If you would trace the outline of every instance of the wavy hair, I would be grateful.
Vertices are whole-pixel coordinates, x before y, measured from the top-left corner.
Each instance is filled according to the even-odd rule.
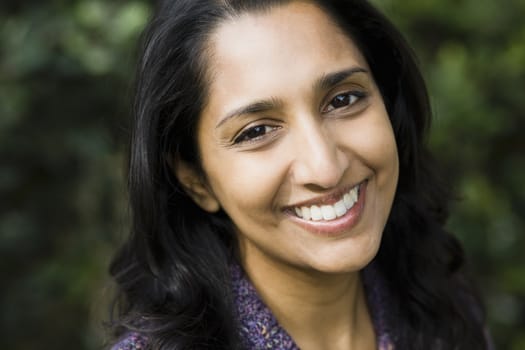
[[[130,148],[128,181],[132,219],[130,236],[113,259],[110,271],[118,286],[118,294],[112,308],[112,327],[117,335],[134,330],[147,334],[151,349],[241,349],[229,282],[229,262],[234,258],[236,243],[231,221],[224,212],[211,214],[200,209],[185,192],[172,171],[173,160],[183,160],[201,170],[196,137],[196,125],[207,97],[206,69],[208,56],[206,50],[210,35],[221,22],[248,12],[261,12],[288,2],[272,0],[168,0],[160,3],[143,36],[142,56],[138,66],[134,112],[134,122]],[[435,164],[426,146],[426,137],[430,125],[431,113],[426,88],[413,53],[400,33],[380,12],[364,0],[313,1],[330,16],[358,46],[368,63],[381,93],[392,124],[399,153],[400,169],[398,188],[376,260],[387,281],[392,296],[389,319],[396,328],[394,343],[400,349],[487,349],[483,335],[484,313],[480,302],[463,272],[464,254],[458,241],[443,229],[448,213],[450,191],[437,174]]]

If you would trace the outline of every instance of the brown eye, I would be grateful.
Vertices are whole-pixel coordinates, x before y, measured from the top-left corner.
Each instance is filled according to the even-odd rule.
[[[260,138],[277,128],[278,127],[266,125],[258,125],[247,129],[247,130],[243,131],[239,136],[234,139],[234,143],[237,144],[239,143],[252,141]]]
[[[342,94],[337,96],[333,99],[331,104],[334,108],[338,108],[343,107],[347,105],[352,103],[355,100],[353,99],[357,99],[355,96],[346,94]]]
[[[359,101],[359,100],[367,95],[363,92],[359,91],[351,91],[336,95],[330,102],[325,111],[325,112],[329,112],[340,108],[344,108],[352,105]]]

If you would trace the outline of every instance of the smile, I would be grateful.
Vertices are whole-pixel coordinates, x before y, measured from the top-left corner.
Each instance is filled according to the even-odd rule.
[[[339,193],[321,197],[316,200],[311,200],[291,207],[286,211],[291,221],[312,233],[324,236],[337,236],[346,233],[359,223],[364,212],[368,180],[367,179],[349,189],[345,189]]]
[[[322,204],[307,206],[295,207],[294,211],[297,217],[310,221],[331,221],[343,216],[355,205],[359,197],[359,189],[360,185],[358,184],[342,195],[340,199],[333,204]]]

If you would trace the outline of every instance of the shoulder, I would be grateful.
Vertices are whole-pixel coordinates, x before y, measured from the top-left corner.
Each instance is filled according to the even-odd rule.
[[[147,342],[145,336],[140,334],[136,332],[132,332],[125,335],[115,344],[111,348],[111,350],[142,350],[146,349]]]

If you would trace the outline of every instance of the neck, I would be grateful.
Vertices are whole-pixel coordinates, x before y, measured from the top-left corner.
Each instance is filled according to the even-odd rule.
[[[248,276],[264,302],[269,307],[281,326],[289,333],[301,349],[360,349],[375,348],[375,337],[371,320],[367,308],[366,299],[359,272],[353,272],[337,274],[328,274],[306,269],[300,269],[268,260],[263,264],[259,258],[256,264],[247,259],[243,259],[242,264]]]

